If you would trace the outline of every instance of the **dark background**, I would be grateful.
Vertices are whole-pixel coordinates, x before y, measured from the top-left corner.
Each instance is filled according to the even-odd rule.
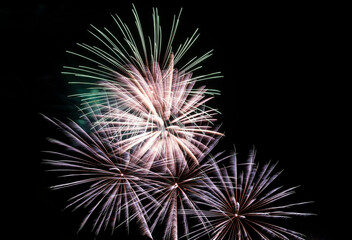
[[[218,145],[216,150],[231,150],[234,143],[240,158],[245,159],[254,145],[257,150],[257,162],[279,161],[278,169],[286,169],[278,181],[286,187],[301,185],[292,200],[316,202],[301,209],[318,214],[308,218],[297,218],[292,221],[292,228],[306,234],[308,239],[340,239],[337,235],[342,235],[345,222],[350,220],[346,214],[349,209],[347,200],[350,188],[346,179],[350,161],[349,148],[350,136],[347,132],[347,115],[350,110],[348,102],[349,89],[346,84],[349,78],[342,74],[347,68],[345,43],[347,30],[344,26],[346,19],[342,6],[332,6],[320,3],[312,4],[230,4],[219,1],[200,2],[194,1],[178,1],[165,3],[154,1],[134,2],[146,29],[151,23],[152,7],[158,7],[164,33],[168,32],[173,16],[183,7],[180,26],[175,43],[180,43],[200,27],[200,38],[189,52],[188,56],[198,55],[214,48],[214,55],[203,64],[204,72],[221,71],[225,78],[207,81],[207,86],[221,90],[223,94],[210,103],[223,113],[219,118],[226,136]],[[116,13],[133,28],[133,19],[130,1],[117,2],[112,4],[75,4],[7,6],[0,9],[1,53],[2,59],[0,76],[3,100],[2,104],[3,151],[2,167],[4,208],[8,233],[3,234],[17,240],[23,235],[31,239],[94,239],[87,229],[76,235],[82,215],[63,209],[69,196],[65,191],[51,191],[47,188],[55,181],[41,163],[42,151],[49,148],[45,138],[57,134],[50,124],[42,119],[39,112],[65,121],[66,117],[75,118],[75,100],[66,96],[74,92],[61,73],[63,65],[69,65],[77,60],[67,55],[66,50],[77,50],[76,42],[93,43],[94,39],[87,31],[91,24],[113,28],[114,24],[109,13]],[[133,230],[128,238],[121,231],[112,236],[104,234],[96,239],[135,239],[139,235]]]

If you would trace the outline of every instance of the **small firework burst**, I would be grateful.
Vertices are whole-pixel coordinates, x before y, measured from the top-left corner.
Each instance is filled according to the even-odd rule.
[[[112,230],[125,223],[128,228],[130,220],[137,220],[140,225],[142,234],[152,238],[147,224],[146,213],[141,201],[144,199],[151,199],[151,196],[146,189],[148,189],[148,184],[145,179],[148,174],[148,170],[139,166],[136,159],[127,152],[123,155],[112,154],[115,148],[109,143],[104,140],[106,136],[93,130],[90,134],[86,133],[80,126],[73,122],[71,122],[70,126],[58,120],[53,120],[46,117],[45,118],[60,128],[63,132],[70,140],[68,143],[54,139],[48,139],[53,143],[59,146],[61,150],[51,151],[46,151],[51,157],[44,162],[54,167],[51,169],[62,174],[60,176],[65,178],[67,182],[51,187],[57,189],[80,186],[81,192],[69,199],[69,203],[66,207],[71,207],[75,210],[83,207],[89,209],[89,212],[81,223],[80,229],[85,225],[88,220],[94,217],[93,224],[93,228],[96,234],[110,226]]]
[[[150,178],[154,181],[152,194],[155,202],[146,207],[148,215],[152,223],[150,227],[151,232],[153,232],[157,225],[161,225],[164,233],[162,239],[167,239],[176,240],[183,236],[185,237],[189,235],[189,219],[190,217],[201,223],[204,226],[206,226],[207,219],[200,210],[197,204],[197,199],[202,198],[203,192],[207,191],[202,188],[207,173],[214,171],[214,167],[213,162],[217,159],[216,161],[221,161],[224,159],[219,159],[220,153],[213,156],[209,156],[203,161],[204,157],[199,159],[200,164],[191,163],[190,165],[184,165],[176,166],[173,171],[169,170],[165,173],[155,174]],[[189,216],[185,213],[190,209],[196,214]],[[213,145],[208,148],[211,149],[215,146]]]
[[[132,32],[124,22],[117,16],[113,17],[125,42],[121,41],[107,29],[101,30],[94,27],[95,33],[91,32],[101,44],[103,48],[82,44],[78,45],[86,50],[89,57],[70,52],[87,60],[92,66],[66,67],[66,74],[72,74],[79,78],[94,79],[93,86],[96,91],[77,94],[84,102],[90,104],[92,110],[97,108],[104,113],[98,117],[99,124],[104,126],[103,131],[113,132],[112,141],[119,139],[116,143],[120,152],[131,151],[138,158],[143,157],[147,169],[153,165],[155,160],[162,158],[184,160],[180,155],[185,155],[196,163],[207,147],[204,141],[214,140],[216,135],[221,135],[213,125],[216,119],[217,110],[205,105],[212,97],[208,95],[218,94],[217,90],[208,89],[204,86],[195,87],[196,82],[220,77],[218,72],[193,77],[193,72],[200,68],[199,64],[211,55],[211,51],[199,57],[194,57],[182,66],[177,67],[180,60],[199,36],[197,31],[175,50],[173,44],[180,16],[174,18],[167,44],[164,49],[161,42],[162,37],[158,11],[153,10],[153,39],[149,38],[149,50],[148,48],[136,9],[132,8],[139,37],[134,38]],[[171,161],[163,166],[170,168],[175,167]],[[164,58],[160,56],[164,50]]]
[[[278,177],[281,172],[274,173],[275,164],[266,163],[261,169],[254,162],[255,155],[254,150],[250,155],[246,163],[242,164],[246,167],[244,172],[239,172],[236,155],[233,155],[230,166],[221,169],[214,164],[215,173],[214,177],[207,177],[206,181],[206,190],[200,203],[208,210],[201,211],[208,219],[212,226],[211,228],[206,228],[202,227],[192,233],[192,239],[196,239],[207,234],[214,240],[229,239],[255,239],[260,236],[260,239],[304,239],[304,235],[300,233],[270,222],[275,219],[285,219],[294,216],[306,216],[312,214],[292,211],[287,210],[293,207],[309,203],[310,202],[301,202],[281,205],[279,204],[275,205],[278,201],[293,194],[296,187],[289,188],[284,190],[280,187],[270,189],[270,184]]]

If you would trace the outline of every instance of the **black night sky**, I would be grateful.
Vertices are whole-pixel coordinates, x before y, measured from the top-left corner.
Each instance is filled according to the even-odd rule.
[[[348,65],[343,59],[345,48],[344,43],[347,30],[343,27],[346,16],[343,12],[343,7],[331,6],[320,3],[314,4],[266,4],[262,3],[230,4],[224,1],[133,1],[146,28],[151,24],[152,7],[158,7],[162,26],[166,33],[174,15],[183,7],[179,31],[175,40],[181,42],[199,27],[200,37],[187,56],[199,55],[214,48],[214,55],[204,62],[202,72],[222,71],[223,78],[207,81],[207,86],[221,90],[222,94],[209,104],[223,112],[219,119],[226,136],[217,146],[216,151],[231,150],[234,143],[240,159],[245,159],[253,145],[257,150],[257,162],[279,161],[278,169],[285,169],[277,183],[288,187],[301,185],[291,200],[316,202],[300,208],[318,215],[305,218],[296,218],[291,221],[292,228],[306,234],[307,239],[344,239],[336,237],[344,231],[343,222],[351,220],[344,214],[349,210],[348,195],[350,189],[347,185],[345,169],[349,168],[350,160],[349,148],[350,136],[347,132],[347,116],[350,111],[347,82],[349,78],[341,73]],[[116,13],[133,28],[132,1],[115,1],[116,3],[104,4],[99,2],[75,4],[9,6],[0,8],[1,54],[3,60],[0,75],[3,96],[2,113],[5,146],[2,159],[3,197],[5,201],[2,206],[8,215],[3,219],[9,227],[2,234],[13,239],[48,239],[52,240],[95,239],[88,226],[83,231],[77,234],[82,214],[63,209],[71,191],[52,191],[48,188],[56,181],[41,162],[43,150],[48,148],[46,137],[55,135],[55,129],[38,114],[42,113],[63,120],[67,117],[75,119],[77,101],[66,96],[75,92],[61,74],[63,65],[69,65],[76,60],[64,51],[77,49],[76,42],[93,43],[94,39],[87,31],[91,24],[101,27],[115,25],[109,13]],[[133,227],[128,238],[122,229],[110,237],[109,231],[96,239],[138,239],[138,232]]]

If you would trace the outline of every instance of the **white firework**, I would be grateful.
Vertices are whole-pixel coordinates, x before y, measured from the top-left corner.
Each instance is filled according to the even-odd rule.
[[[205,142],[214,141],[216,135],[221,135],[214,126],[215,116],[219,111],[205,105],[218,91],[209,89],[204,86],[195,87],[197,82],[220,77],[218,72],[193,77],[194,72],[201,67],[200,63],[212,55],[210,51],[200,57],[194,57],[182,66],[177,67],[180,60],[193,44],[199,35],[197,31],[174,51],[173,43],[180,18],[175,16],[164,52],[164,56],[161,60],[162,44],[162,34],[157,10],[153,10],[153,39],[149,39],[149,51],[146,42],[137,11],[133,8],[138,37],[134,38],[132,32],[128,27],[117,15],[113,17],[120,31],[121,40],[107,29],[101,30],[94,27],[95,32],[91,32],[99,41],[101,47],[79,44],[83,48],[88,51],[86,56],[70,52],[87,60],[90,65],[75,67],[66,67],[66,74],[72,74],[79,78],[93,79],[94,81],[83,83],[90,84],[95,91],[90,91],[77,95],[93,109],[99,109],[103,114],[99,116],[99,125],[103,126],[102,131],[113,132],[110,140],[117,143],[121,152],[130,151],[138,158],[143,157],[147,168],[151,168],[156,160],[165,159],[164,168],[174,169],[175,159],[187,164],[186,158],[190,158],[193,162],[198,163],[198,159],[207,148]]]

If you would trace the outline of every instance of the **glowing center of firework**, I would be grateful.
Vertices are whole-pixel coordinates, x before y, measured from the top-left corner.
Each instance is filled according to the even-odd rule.
[[[122,173],[119,175],[122,177],[124,177],[124,174]]]
[[[172,123],[173,119],[171,116],[170,119],[165,119],[161,121],[158,127],[158,130],[162,132],[162,136],[165,137],[167,137],[169,132],[170,133],[173,134],[174,132],[174,125]]]
[[[174,189],[178,188],[178,184],[176,182],[172,187],[172,189]]]
[[[240,215],[237,211],[234,215],[234,219],[244,219],[247,218],[243,215]]]

